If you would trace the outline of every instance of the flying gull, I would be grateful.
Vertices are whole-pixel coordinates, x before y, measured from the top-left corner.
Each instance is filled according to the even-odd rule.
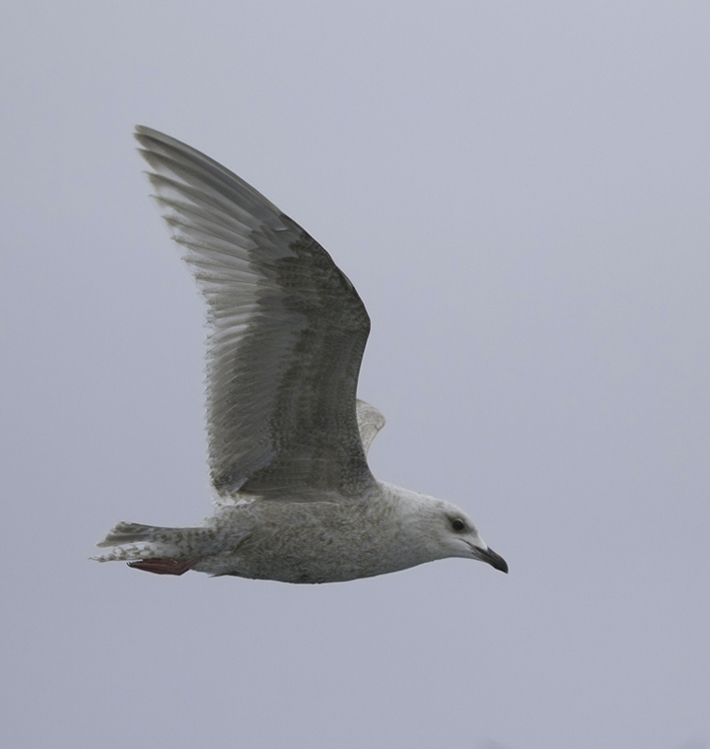
[[[388,573],[446,557],[477,559],[507,573],[507,563],[484,543],[471,519],[455,505],[374,479],[365,455],[385,421],[379,410],[356,398],[357,380],[371,321],[355,288],[315,239],[246,182],[197,150],[150,128],[138,126],[135,134],[148,165],[156,199],[207,302],[209,323],[207,381],[209,464],[216,505],[214,515],[195,528],[170,528],[122,522],[114,527],[99,547],[112,547],[98,561],[126,560],[131,567],[159,574],[181,575],[188,570],[296,583],[336,582]]]

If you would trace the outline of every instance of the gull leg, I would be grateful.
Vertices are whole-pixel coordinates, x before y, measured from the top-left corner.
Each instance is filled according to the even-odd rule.
[[[158,574],[162,574],[181,575],[188,571],[198,561],[197,557],[185,560],[177,560],[166,558],[149,558],[132,562],[128,562],[128,566],[134,568]]]

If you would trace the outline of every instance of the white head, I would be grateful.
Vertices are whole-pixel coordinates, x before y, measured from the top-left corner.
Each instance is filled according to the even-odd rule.
[[[405,524],[407,534],[412,536],[412,542],[426,553],[431,560],[452,557],[459,557],[484,561],[496,569],[508,573],[508,566],[504,559],[489,548],[480,536],[472,520],[459,508],[448,502],[423,495],[407,492],[408,497],[400,496],[407,508]]]

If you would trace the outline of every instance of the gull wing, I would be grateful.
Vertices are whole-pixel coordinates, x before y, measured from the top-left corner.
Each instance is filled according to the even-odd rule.
[[[219,495],[240,491],[277,499],[297,499],[332,491],[355,497],[375,482],[366,463],[365,450],[377,430],[368,439],[360,438],[356,408],[357,379],[370,325],[367,311],[352,284],[315,240],[251,186],[207,156],[174,139],[149,128],[137,126],[135,136],[152,171],[148,173],[156,198],[177,242],[186,249],[184,256],[207,302],[210,332],[207,343],[207,418],[211,480]]]
[[[376,436],[386,423],[385,418],[379,410],[365,401],[357,399],[357,418],[359,430],[365,454],[369,451],[369,447]]]

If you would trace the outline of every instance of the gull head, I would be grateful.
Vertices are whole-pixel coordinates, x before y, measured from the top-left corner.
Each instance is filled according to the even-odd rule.
[[[508,574],[508,565],[502,557],[488,547],[479,534],[475,525],[465,512],[449,502],[422,495],[416,495],[416,499],[410,495],[408,504],[411,512],[408,519],[409,530],[417,537],[416,544],[426,549],[426,553],[433,559],[452,557],[458,557],[483,561],[500,571]]]
[[[458,508],[452,505],[444,512],[444,520],[445,530],[442,535],[442,541],[451,551],[450,556],[456,556],[478,560],[485,562],[494,568],[507,574],[508,566],[505,560],[491,549],[487,545],[481,538],[477,530],[470,519]]]

